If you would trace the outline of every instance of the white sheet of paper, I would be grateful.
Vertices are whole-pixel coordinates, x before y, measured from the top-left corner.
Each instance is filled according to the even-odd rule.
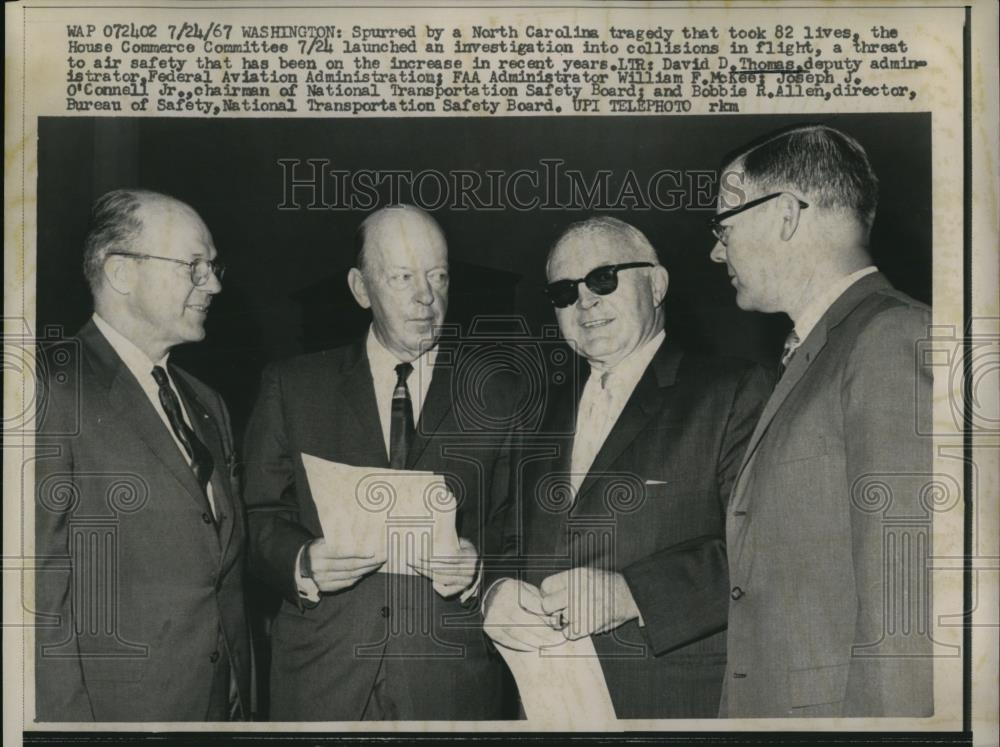
[[[589,636],[555,647],[527,652],[515,651],[500,645],[496,645],[515,679],[527,720],[540,729],[579,730],[603,730],[614,728],[615,712],[599,660],[591,638]]]
[[[442,476],[429,472],[351,466],[302,453],[302,459],[326,541],[343,550],[360,554],[374,554],[377,559],[386,561],[378,572],[415,574],[409,563],[457,555],[459,546],[455,523],[456,503]]]

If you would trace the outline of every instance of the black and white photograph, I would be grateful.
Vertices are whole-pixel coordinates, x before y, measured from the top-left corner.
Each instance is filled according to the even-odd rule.
[[[5,507],[13,532],[5,639],[19,635],[17,679],[5,665],[4,693],[19,692],[17,740],[42,745],[101,738],[141,744],[168,731],[184,743],[258,737],[336,741],[440,731],[461,739],[507,737],[732,742],[811,735],[844,742],[912,739],[995,744],[995,504],[997,441],[996,217],[984,236],[971,185],[997,186],[972,154],[971,78],[939,91],[942,66],[920,58],[937,40],[915,36],[901,7],[876,24],[833,11],[841,27],[759,8],[760,17],[654,4],[645,9],[459,7],[316,9],[270,6],[239,19],[223,2],[218,9],[116,7],[88,20],[86,12],[20,7],[60,41],[44,93],[23,92],[21,119],[5,121],[27,151],[6,159],[22,199],[7,199],[6,268],[5,394]],[[723,79],[700,67],[722,57],[734,66]],[[981,124],[996,135],[996,111]]]

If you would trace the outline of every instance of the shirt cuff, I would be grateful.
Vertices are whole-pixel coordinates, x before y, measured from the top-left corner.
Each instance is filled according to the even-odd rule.
[[[464,605],[477,594],[483,579],[483,570],[481,563],[475,582],[461,594],[459,599],[460,603]]]
[[[295,570],[295,577],[296,585],[299,596],[313,603],[318,603],[320,598],[319,595],[320,591],[318,586],[312,578],[302,575],[302,565],[301,567],[302,554],[308,544],[307,542],[299,551],[296,557]]]

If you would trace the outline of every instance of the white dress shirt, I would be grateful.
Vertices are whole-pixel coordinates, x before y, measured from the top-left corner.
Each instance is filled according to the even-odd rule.
[[[174,433],[167,415],[160,401],[159,394],[159,386],[151,374],[155,365],[163,368],[178,400],[182,416],[186,424],[191,428],[191,422],[167,365],[169,352],[158,361],[151,361],[149,357],[132,342],[114,328],[95,312],[92,318],[98,329],[137,381],[160,418],[184,459],[190,464],[191,462],[182,444]],[[211,483],[206,486],[207,499],[213,513],[218,519]]]
[[[658,334],[642,345],[611,369],[597,369],[592,366],[579,403],[571,460],[571,487],[574,498],[596,457],[621,414],[643,374],[665,339],[665,333],[662,329]]]

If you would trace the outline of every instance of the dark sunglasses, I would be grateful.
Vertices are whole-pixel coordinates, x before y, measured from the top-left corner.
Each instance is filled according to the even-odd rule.
[[[581,282],[586,284],[589,290],[598,295],[607,295],[613,293],[618,287],[618,272],[622,270],[656,266],[649,262],[632,262],[602,266],[597,268],[588,273],[585,277],[573,280],[569,279],[561,280],[550,283],[545,287],[545,293],[553,305],[558,308],[562,308],[572,305],[577,301],[579,296],[578,287]]]

